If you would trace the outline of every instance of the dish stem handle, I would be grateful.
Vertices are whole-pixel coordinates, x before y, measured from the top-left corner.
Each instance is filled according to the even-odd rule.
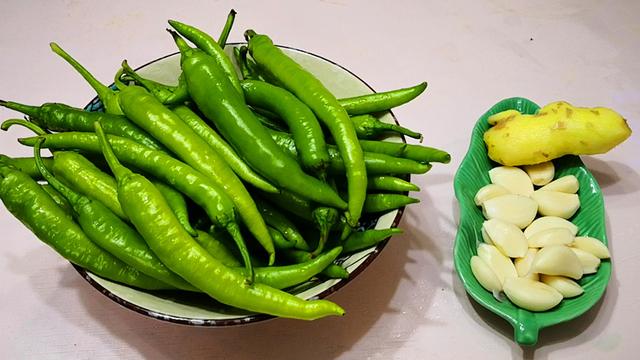
[[[521,345],[531,346],[536,344],[538,339],[539,329],[538,323],[536,318],[534,314],[530,312],[525,310],[519,309],[515,320],[513,324],[514,328],[514,337],[516,342]]]

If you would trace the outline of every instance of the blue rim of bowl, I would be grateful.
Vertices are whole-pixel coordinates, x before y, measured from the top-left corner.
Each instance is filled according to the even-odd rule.
[[[265,314],[251,314],[240,318],[224,319],[195,319],[167,314],[150,310],[122,298],[118,296],[92,278],[85,269],[74,264],[72,264],[75,270],[90,284],[96,289],[111,300],[128,309],[151,318],[162,321],[183,325],[202,327],[226,327],[257,323],[278,318],[278,317]],[[376,245],[372,252],[368,254],[366,258],[354,271],[350,273],[348,279],[340,279],[337,283],[311,298],[312,299],[323,299],[336,292],[354,279],[371,264],[387,244],[391,236]],[[298,52],[318,58],[338,67],[345,71],[357,79],[375,93],[375,91],[371,86],[358,76],[348,69],[337,63],[320,55],[293,47],[281,45],[276,45],[277,47]],[[138,67],[134,70],[139,70],[156,62],[180,54],[176,52],[158,58]],[[391,227],[397,227],[404,213],[405,207],[397,208],[397,213],[392,223]],[[243,42],[235,42],[233,43],[228,43],[227,46],[247,45]],[[388,111],[395,123],[399,125],[399,123],[392,111]],[[87,106],[99,101],[96,95]],[[401,136],[402,142],[406,143],[405,137]],[[410,175],[407,175],[407,181],[410,181]]]

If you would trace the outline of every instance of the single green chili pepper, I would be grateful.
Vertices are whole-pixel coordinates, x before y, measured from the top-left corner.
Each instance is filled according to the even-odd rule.
[[[121,78],[122,81],[126,76],[147,90],[162,103],[167,105],[178,104],[182,104],[189,99],[188,92],[184,78],[184,77],[181,73],[178,79],[178,84],[175,86],[166,85],[153,80],[147,79],[141,76],[127,64],[123,63],[123,75]]]
[[[268,203],[260,199],[256,198],[256,204],[267,224],[280,232],[289,242],[293,242],[296,248],[304,250],[309,250],[310,248],[293,222]]]
[[[212,58],[212,59],[223,72],[225,76],[230,82],[240,96],[244,97],[237,74],[230,59],[226,54],[223,49],[211,36],[200,30],[192,26],[173,20],[169,20],[169,23],[178,33],[186,38],[194,44],[201,50]]]
[[[388,229],[373,229],[362,231],[354,232],[343,242],[343,253],[351,253],[374,246],[394,235],[403,233],[403,230],[398,228],[390,228]]]
[[[96,244],[110,253],[123,262],[149,276],[183,290],[195,291],[195,288],[173,273],[157,258],[137,232],[128,225],[101,203],[90,199],[72,190],[57,179],[46,168],[40,158],[40,146],[44,139],[40,139],[34,146],[34,155],[37,166],[43,176],[52,187],[62,194],[69,202],[72,208],[74,217],[86,235]]]
[[[275,248],[280,250],[285,249],[287,249],[295,247],[295,242],[287,240],[282,233],[276,229],[268,225],[268,229],[271,236],[273,240]]]
[[[119,199],[130,219],[145,240],[166,266],[186,280],[221,303],[240,308],[278,316],[305,319],[314,319],[331,315],[341,315],[345,312],[337,305],[325,300],[306,301],[286,293],[258,283],[246,284],[246,276],[225,266],[209,254],[182,228],[164,200],[153,184],[142,176],[132,172],[120,164],[109,144],[97,125],[97,129],[104,154],[118,181]]]
[[[56,151],[54,154],[53,173],[66,184],[78,192],[101,203],[120,218],[126,220],[127,218],[117,198],[117,184],[114,178],[110,175],[97,168],[93,163],[83,156],[77,153],[69,151]]]
[[[40,173],[35,165],[35,161],[33,157],[11,157],[1,154],[0,155],[0,162],[3,162],[12,166],[18,170],[29,175],[32,179],[37,180],[43,180]],[[48,169],[52,169],[53,165],[53,158],[49,157],[47,158],[43,158],[43,161]]]
[[[335,247],[329,251],[306,261],[297,264],[280,266],[266,267],[256,267],[256,282],[270,286],[277,289],[282,289],[291,287],[307,281],[332,265],[332,262],[342,253],[342,247]],[[238,270],[244,271],[243,268]]]
[[[248,49],[246,46],[241,46],[239,47],[234,47],[233,52],[236,63],[244,80],[253,79],[253,74],[250,73],[246,65],[246,61],[245,61]]]
[[[123,116],[108,114],[100,112],[91,112],[69,106],[64,104],[54,103],[46,103],[40,106],[23,105],[19,103],[0,100],[0,106],[18,111],[28,116],[30,121],[44,128],[58,132],[71,131],[92,132],[94,122],[100,122],[106,133],[129,138],[151,148],[158,149],[164,149],[158,142],[148,134]]]
[[[302,165],[307,170],[323,178],[329,162],[329,158],[323,133],[319,123],[311,109],[285,89],[260,81],[246,80],[241,83],[247,104],[259,108],[265,109],[275,114],[287,124],[296,145]]]
[[[71,206],[67,200],[57,191],[49,184],[42,184],[41,186],[60,208],[61,208],[71,216],[73,210]]]
[[[389,176],[373,176],[368,178],[368,182],[367,189],[370,190],[396,191],[399,192],[420,191],[420,188],[416,185],[403,179],[397,177]]]
[[[267,192],[278,193],[278,189],[269,183],[246,164],[242,158],[240,158],[230,145],[214,130],[201,119],[197,114],[187,107],[182,105],[172,109],[174,113],[219,154],[239,177],[257,188]]]
[[[321,271],[321,274],[329,278],[336,279],[346,279],[349,277],[349,273],[345,269],[339,265],[335,264],[330,264]],[[302,263],[310,261],[314,259],[314,256],[309,252],[301,250],[288,250],[284,252],[285,256],[291,260],[296,263]]]
[[[149,290],[172,289],[174,287],[152,278],[125,264],[97,246],[90,240],[66,212],[57,205],[39,184],[27,175],[4,164],[0,164],[0,197],[6,208],[12,214],[28,228],[42,241],[48,245],[64,258],[77,265],[82,267],[99,276],[110,280]]]
[[[368,152],[377,153],[414,160],[423,163],[437,162],[440,163],[449,163],[451,159],[450,154],[442,150],[421,145],[410,144],[385,141],[364,140],[360,140],[360,143],[364,151]]]
[[[270,137],[266,130],[255,117],[241,97],[237,96],[230,83],[220,70],[217,64],[208,56],[199,50],[189,48],[185,41],[176,34],[172,34],[182,53],[181,65],[187,80],[189,90],[191,97],[208,119],[214,121],[220,133],[234,148],[241,157],[258,172],[277,186],[310,198],[317,202],[341,209],[346,208],[346,204],[329,186],[317,179],[303,172],[295,160],[283,153]]]
[[[369,139],[374,138],[386,133],[395,133],[418,139],[422,142],[423,137],[422,134],[418,133],[404,127],[394,124],[385,123],[380,121],[375,116],[368,114],[363,115],[352,116],[351,119],[354,125],[357,135],[359,139]]]
[[[374,113],[388,110],[406,103],[412,100],[424,92],[427,87],[427,82],[422,82],[416,86],[395,90],[342,99],[338,100],[341,106],[351,115],[356,115]]]
[[[192,236],[197,236],[196,230],[190,224],[186,200],[184,198],[181,193],[169,186],[159,181],[154,181],[153,183],[163,196],[176,217],[187,232]]]
[[[52,51],[61,57],[75,69],[89,84],[96,92],[99,98],[103,103],[106,113],[118,115],[124,115],[118,103],[117,97],[118,95],[111,89],[99,81],[78,62],[60,47],[56,43],[52,42],[50,45]]]
[[[367,173],[370,175],[395,174],[421,174],[425,173],[431,169],[431,164],[424,164],[408,159],[394,157],[383,154],[371,152],[365,152],[364,157]],[[285,151],[293,157],[297,159],[297,150],[291,136],[285,133],[269,130],[272,138],[281,149]],[[337,149],[332,146],[328,146],[328,150],[330,158],[329,172],[337,174],[345,174],[345,165]]]
[[[226,45],[228,37],[233,26],[234,21],[237,13],[234,9],[231,9],[228,15],[224,26],[219,37],[218,38],[218,43],[219,45],[223,50]]]
[[[365,168],[364,155],[358,141],[354,127],[347,113],[334,96],[319,80],[276,47],[268,36],[256,34],[253,30],[249,30],[245,32],[251,55],[263,70],[278,80],[281,85],[295,95],[313,111],[319,120],[323,122],[329,130],[337,145],[340,155],[344,161],[348,184],[348,208],[347,219],[352,226],[356,226],[361,214],[366,194],[367,173]]]
[[[274,247],[265,224],[248,192],[240,180],[220,155],[196,133],[177,115],[162,104],[143,88],[136,86],[125,86],[116,77],[116,84],[120,90],[119,100],[121,108],[128,118],[151,134],[181,159],[211,179],[221,188],[220,197],[224,196],[234,204],[240,216],[251,232],[269,254],[271,265],[275,259]],[[232,235],[246,262],[245,266],[250,266],[248,251],[235,221],[235,211],[225,226]]]
[[[233,204],[217,185],[201,173],[164,152],[153,150],[127,139],[111,135],[107,135],[109,141],[117,155],[122,161],[170,185],[184,194],[205,210],[210,220],[217,226],[226,229],[228,224],[235,216]],[[87,152],[100,153],[100,148],[97,136],[91,133],[66,132],[42,136],[46,139],[42,147],[53,149],[76,149]],[[37,137],[18,139],[23,145],[34,146]]]
[[[418,203],[421,201],[419,199],[400,194],[368,194],[366,198],[364,209],[365,213],[371,213],[387,211],[397,209],[413,203]]]
[[[208,253],[219,261],[224,265],[228,267],[241,267],[242,263],[237,260],[232,252],[219,240],[210,234],[203,231],[198,230],[197,234],[194,238],[198,244],[204,248]]]

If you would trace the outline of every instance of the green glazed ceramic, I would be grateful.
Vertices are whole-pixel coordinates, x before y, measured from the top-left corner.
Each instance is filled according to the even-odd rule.
[[[575,298],[565,299],[553,309],[542,312],[532,312],[517,307],[506,298],[499,302],[489,291],[485,290],[473,276],[470,265],[470,258],[477,254],[477,245],[482,242],[481,229],[484,219],[481,209],[474,204],[474,196],[481,187],[490,183],[488,171],[497,164],[489,159],[483,139],[483,134],[489,127],[487,120],[489,116],[507,110],[513,109],[525,114],[534,114],[539,109],[538,105],[524,98],[510,98],[501,101],[488,110],[477,122],[473,131],[469,149],[456,174],[454,181],[454,187],[460,210],[460,222],[454,246],[454,261],[457,272],[468,294],[481,305],[508,321],[514,327],[514,337],[516,342],[523,345],[533,345],[537,342],[539,331],[543,328],[574,319],[587,311],[602,297],[610,278],[611,264],[609,260],[603,260],[597,273],[584,276],[579,282],[584,290],[583,294]],[[578,235],[595,237],[607,245],[603,197],[598,183],[578,156],[565,156],[554,161],[557,177],[572,174],[576,176],[580,184],[579,194],[581,206],[571,221],[579,227]]]

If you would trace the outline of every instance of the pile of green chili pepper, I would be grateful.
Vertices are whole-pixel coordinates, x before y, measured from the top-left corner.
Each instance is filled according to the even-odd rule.
[[[426,83],[402,89],[338,100],[319,80],[274,44],[269,37],[246,30],[247,45],[235,46],[232,58],[224,50],[236,13],[232,9],[218,40],[190,25],[170,19],[172,37],[180,52],[181,74],[175,87],[142,77],[124,61],[116,73],[113,87],[106,86],[55,42],[50,48],[67,62],[95,89],[105,112],[90,112],[64,104],[46,103],[38,107],[0,99],[0,106],[26,114],[26,119],[7,119],[0,127],[5,131],[16,125],[33,130],[34,136],[17,139],[21,144],[34,147],[33,157],[15,158],[0,154],[0,197],[6,208],[40,239],[65,258],[103,278],[145,290],[203,292],[225,305],[277,316],[310,320],[344,313],[343,309],[328,300],[304,300],[287,291],[328,278],[348,278],[349,270],[339,265],[344,256],[372,248],[402,230],[398,229],[364,229],[382,214],[419,201],[407,193],[421,190],[409,180],[410,174],[424,174],[434,162],[448,163],[451,157],[445,151],[417,144],[382,141],[389,136],[423,139],[420,133],[378,119],[392,108],[413,100],[426,89]],[[41,157],[42,148],[51,151],[53,157]]]

